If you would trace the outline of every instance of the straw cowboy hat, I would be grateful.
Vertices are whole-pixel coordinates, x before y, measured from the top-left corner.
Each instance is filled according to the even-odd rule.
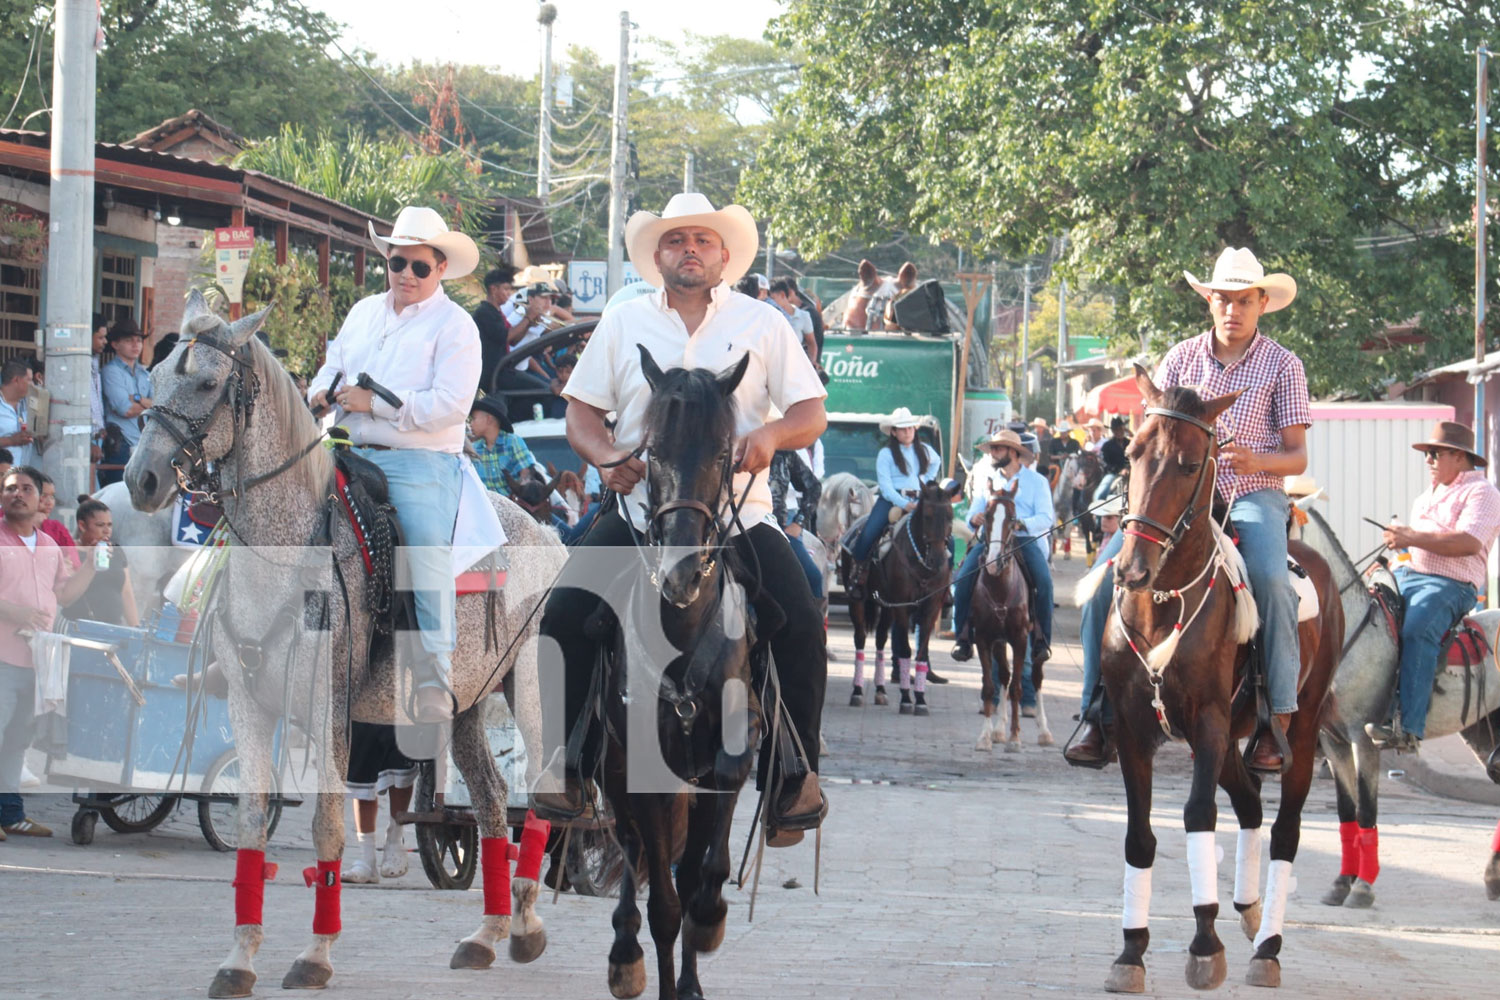
[[[905,428],[915,428],[921,425],[921,418],[913,414],[908,407],[899,407],[886,418],[881,421],[879,425],[880,429],[883,433],[890,434],[896,429]]]
[[[444,280],[453,280],[467,276],[478,266],[480,250],[467,234],[449,229],[435,209],[419,206],[407,206],[398,214],[389,237],[377,236],[372,222],[368,223],[369,234],[378,251],[388,258],[395,248],[410,246],[426,245],[442,253],[448,262]]]
[[[998,445],[1010,448],[1028,459],[1034,457],[1034,453],[1026,445],[1017,433],[1008,429],[1003,429],[992,435],[986,443],[988,447]]]
[[[1414,450],[1426,452],[1439,448],[1446,448],[1465,452],[1473,459],[1476,467],[1481,468],[1487,467],[1487,459],[1475,449],[1474,432],[1468,427],[1455,421],[1439,421],[1434,428],[1428,441],[1411,444]]]
[[[661,288],[663,279],[654,257],[661,236],[672,230],[687,227],[702,227],[716,231],[730,254],[722,273],[722,282],[732,285],[748,272],[756,257],[759,247],[759,237],[753,217],[743,206],[730,205],[716,211],[706,196],[699,193],[680,193],[673,196],[660,216],[644,211],[637,212],[627,221],[624,237],[630,261],[642,278],[651,285]]]
[[[1096,428],[1101,430],[1105,429],[1105,424],[1097,417],[1092,417],[1084,424],[1085,428]]]
[[[1215,262],[1213,273],[1209,281],[1201,282],[1185,270],[1184,276],[1193,289],[1207,299],[1216,291],[1238,291],[1250,288],[1262,288],[1268,293],[1268,301],[1264,311],[1268,313],[1283,309],[1292,302],[1297,293],[1297,284],[1290,275],[1283,273],[1266,274],[1263,267],[1252,251],[1247,248],[1225,248]]]
[[[1294,500],[1312,496],[1317,496],[1326,502],[1330,499],[1326,490],[1319,486],[1315,478],[1306,474],[1284,477],[1284,492]]]
[[[544,284],[555,290],[559,288],[558,279],[546,268],[540,265],[532,265],[523,269],[516,274],[513,284],[518,288],[531,285]]]
[[[1126,501],[1124,494],[1115,493],[1098,506],[1094,508],[1093,513],[1100,517],[1112,516],[1119,517],[1125,513]]]

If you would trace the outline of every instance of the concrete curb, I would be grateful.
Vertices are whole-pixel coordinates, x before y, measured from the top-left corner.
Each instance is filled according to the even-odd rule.
[[[1422,760],[1422,754],[1404,755],[1391,761],[1390,766],[1394,769],[1404,769],[1407,781],[1432,794],[1474,803],[1500,807],[1500,786],[1488,780],[1480,763],[1476,760],[1472,762],[1471,773],[1458,773],[1452,765],[1446,762],[1435,764]]]

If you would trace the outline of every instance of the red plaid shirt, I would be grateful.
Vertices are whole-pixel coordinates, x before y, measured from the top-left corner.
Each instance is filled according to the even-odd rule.
[[[1485,584],[1488,554],[1500,530],[1500,492],[1488,480],[1483,472],[1471,470],[1459,474],[1449,485],[1435,485],[1420,495],[1413,505],[1411,527],[1417,531],[1468,532],[1482,544],[1480,554],[1458,557],[1442,556],[1421,548],[1410,548],[1411,568],[1423,574],[1436,575],[1472,584],[1481,591]]]
[[[1302,363],[1295,354],[1257,332],[1249,349],[1241,358],[1226,367],[1213,355],[1213,330],[1174,345],[1156,372],[1155,381],[1161,390],[1181,386],[1193,389],[1206,400],[1237,391],[1243,393],[1218,420],[1220,438],[1232,435],[1237,443],[1259,454],[1272,454],[1282,447],[1281,432],[1286,427],[1311,425],[1309,397]],[[1283,477],[1267,473],[1243,475],[1220,469],[1217,474],[1217,491],[1228,503],[1262,489],[1284,489]]]

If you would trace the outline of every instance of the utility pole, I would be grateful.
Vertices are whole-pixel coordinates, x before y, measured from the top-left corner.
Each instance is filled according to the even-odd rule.
[[[1486,43],[1480,43],[1477,52],[1476,87],[1476,181],[1475,210],[1476,224],[1474,342],[1476,364],[1483,364],[1486,354],[1485,322],[1486,312],[1487,186],[1486,182],[1488,59],[1490,54]],[[1484,408],[1486,380],[1478,380],[1474,386],[1474,418],[1475,450],[1485,455],[1485,413]]]
[[[53,396],[43,465],[55,481],[60,508],[75,509],[75,496],[90,492],[92,302],[95,139],[96,38],[99,20],[97,0],[57,0],[55,28],[51,136],[45,351],[47,382]]]
[[[1031,264],[1023,266],[1023,305],[1021,351],[1021,377],[1019,389],[1020,416],[1024,418],[1027,413],[1027,397],[1029,381],[1029,317]]]
[[[1055,423],[1061,423],[1065,412],[1065,371],[1062,366],[1066,358],[1067,330],[1066,308],[1067,286],[1066,278],[1061,278],[1059,290],[1059,310],[1058,327],[1055,400]]]
[[[611,193],[608,234],[607,294],[612,295],[622,287],[624,274],[623,234],[627,201],[626,180],[628,164],[628,102],[630,17],[627,11],[621,11],[619,53],[616,67],[610,175]]]
[[[543,38],[541,61],[541,92],[539,100],[537,188],[537,196],[544,209],[550,200],[551,156],[551,119],[553,98],[552,45],[552,27],[557,15],[556,7],[551,3],[541,3],[537,19],[541,27]]]
[[[764,275],[768,282],[773,279],[774,255],[774,239],[768,227],[766,235],[766,243]]]
[[[692,193],[696,192],[695,178],[695,157],[693,152],[687,152],[685,159],[683,189],[684,193]]]

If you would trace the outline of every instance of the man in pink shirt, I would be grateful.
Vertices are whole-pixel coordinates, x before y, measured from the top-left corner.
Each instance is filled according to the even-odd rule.
[[[1406,605],[1399,670],[1399,719],[1365,725],[1366,731],[1377,746],[1414,749],[1423,737],[1442,635],[1465,612],[1474,607],[1477,591],[1484,586],[1488,554],[1500,529],[1500,493],[1480,470],[1488,463],[1474,448],[1474,432],[1459,422],[1439,421],[1429,440],[1411,446],[1424,453],[1433,485],[1415,500],[1410,525],[1393,524],[1383,532],[1386,545],[1394,550],[1409,549],[1411,564],[1397,568],[1396,577]]]
[[[94,577],[94,560],[84,560],[81,570],[72,573],[57,542],[34,527],[43,484],[42,473],[28,466],[13,466],[0,481],[0,623],[0,735],[0,828],[7,836],[51,836],[51,831],[26,817],[18,791],[25,752],[31,741],[34,725],[34,668],[29,642],[19,634],[21,629],[50,630],[59,607],[69,605],[83,594]]]

